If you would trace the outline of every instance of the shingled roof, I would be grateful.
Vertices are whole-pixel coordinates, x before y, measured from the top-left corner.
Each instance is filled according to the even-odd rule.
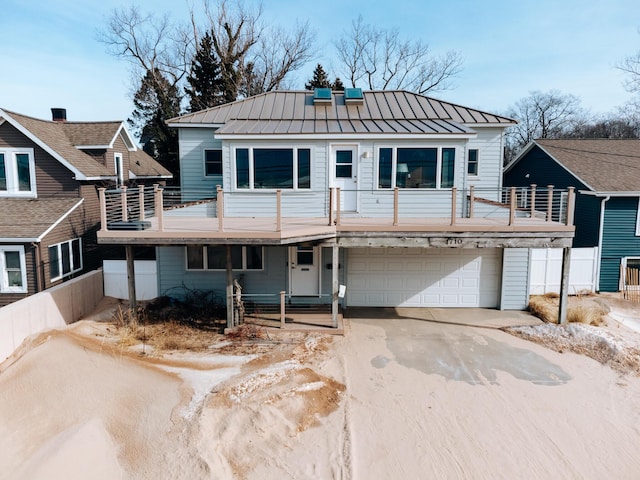
[[[497,125],[507,127],[516,123],[513,119],[457,105],[406,91],[364,91],[361,104],[346,104],[343,92],[333,92],[331,103],[315,104],[312,91],[273,91],[234,102],[181,116],[167,121],[171,126],[182,127],[209,125],[219,127],[216,133],[229,135],[278,134],[464,134],[473,133],[472,127]]]
[[[137,177],[163,177],[170,178],[172,174],[149,155],[135,146],[122,121],[86,122],[60,122],[37,119],[14,112],[0,109],[0,120],[4,118],[41,146],[73,172],[78,180],[113,178],[114,173],[93,157],[85,153],[82,149],[102,149],[112,148],[119,134],[122,135],[131,155],[130,170]]]
[[[534,142],[548,154],[595,191],[600,192],[640,192],[640,140],[628,139],[541,139]]]
[[[40,241],[47,231],[84,201],[78,198],[40,199],[0,198],[0,234],[0,241],[18,240],[29,241]]]

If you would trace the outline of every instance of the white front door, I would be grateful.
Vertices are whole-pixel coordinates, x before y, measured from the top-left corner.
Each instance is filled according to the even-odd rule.
[[[297,246],[289,249],[290,292],[291,295],[319,295],[319,248],[310,246]]]
[[[337,145],[332,147],[333,169],[333,186],[340,189],[340,209],[343,211],[357,211],[357,159],[358,147],[355,145],[347,145],[343,146]]]

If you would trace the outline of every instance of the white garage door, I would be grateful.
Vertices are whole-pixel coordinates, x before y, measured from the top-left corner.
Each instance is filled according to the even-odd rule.
[[[441,249],[395,248],[381,249],[348,249],[347,290],[347,306],[415,307],[477,307],[494,308],[498,306],[501,264],[500,249],[463,249],[445,248]]]

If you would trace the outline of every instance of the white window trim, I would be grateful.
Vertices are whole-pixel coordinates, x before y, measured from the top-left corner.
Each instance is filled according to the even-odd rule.
[[[207,253],[205,249],[209,246],[203,244],[203,268],[201,269],[189,268],[188,263],[188,250],[185,246],[185,270],[192,272],[223,272],[227,269],[211,269],[207,268]],[[260,245],[261,250],[262,268],[258,269],[247,269],[247,246],[242,245],[242,269],[233,269],[234,272],[259,272],[264,271],[264,265],[265,261],[264,252],[264,247]]]
[[[114,153],[114,170],[116,177],[117,186],[119,187],[124,184],[124,164],[123,157],[122,153]],[[120,165],[120,169],[118,169],[118,164]]]
[[[467,151],[467,155],[465,169],[465,173],[467,177],[472,179],[476,179],[481,176],[480,175],[480,149],[478,148],[469,148]],[[474,174],[469,174],[468,171],[470,150],[474,150],[477,152],[476,161],[476,173]]]
[[[55,244],[49,245],[47,249],[47,254],[50,248],[56,247],[58,251],[58,264],[59,272],[61,272],[59,276],[50,278],[50,282],[56,281],[72,275],[82,270],[83,266],[82,251],[82,239],[78,237],[73,239]],[[61,248],[63,244],[69,244],[70,258],[72,263],[72,267],[76,265],[76,262],[74,261],[73,254],[72,242],[76,241],[76,239],[79,243],[79,248],[80,254],[79,263],[79,267],[74,269],[67,273],[63,273],[62,262]],[[49,259],[50,263],[51,261],[50,257]]]
[[[18,246],[0,246],[0,271],[1,275],[0,282],[0,293],[27,293],[28,291],[26,267],[26,260],[24,246]],[[5,252],[18,252],[20,256],[20,265],[22,280],[22,287],[9,287],[8,276],[5,263]]]
[[[442,153],[443,149],[455,149],[455,167],[458,168],[458,162],[459,146],[444,144],[433,145],[417,144],[378,144],[374,146],[375,158],[374,186],[376,190],[385,191],[393,190],[395,186],[397,163],[397,148],[414,148],[437,149],[436,182],[436,187],[432,188],[421,188],[397,187],[404,190],[441,190],[448,191],[454,187],[441,187],[442,161]],[[392,149],[392,171],[391,173],[392,187],[379,187],[379,170],[380,150],[384,148],[388,148]],[[458,175],[454,167],[454,175],[453,186],[456,187]],[[465,169],[466,167],[466,159],[465,161]]]
[[[638,204],[636,216],[636,221],[635,236],[640,236],[640,196],[638,199]]]
[[[215,150],[220,151],[221,155],[221,170],[224,170],[224,163],[223,152],[222,147],[207,147],[202,149],[202,160],[203,176],[206,178],[223,177],[223,171],[219,174],[215,174],[209,175],[207,173],[206,152],[208,151]]]
[[[0,191],[0,197],[10,197],[37,198],[36,182],[35,165],[34,148],[0,148],[0,153],[4,154],[6,179],[7,183],[7,191]],[[29,168],[31,191],[20,191],[19,187],[16,154],[27,154],[29,158]]]
[[[253,149],[293,149],[293,173],[294,187],[280,190],[309,192],[313,190],[314,184],[314,177],[313,173],[314,163],[314,149],[312,145],[271,145],[262,145],[258,144],[249,146],[240,145],[232,146],[231,150],[232,180],[232,184],[235,191],[242,192],[252,191],[267,192],[274,192],[279,189],[254,188],[254,172]],[[237,181],[237,173],[236,152],[239,148],[248,150],[249,173],[249,188],[238,188]],[[298,188],[298,150],[306,149],[310,151],[310,188]]]
[[[619,281],[619,291],[624,291],[624,290],[626,286],[626,273],[627,261],[630,260],[640,260],[640,257],[636,256],[627,256],[621,258],[621,273]]]

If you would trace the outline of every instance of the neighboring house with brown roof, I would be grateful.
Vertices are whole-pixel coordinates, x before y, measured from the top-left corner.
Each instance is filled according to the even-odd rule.
[[[625,285],[625,266],[640,267],[640,140],[626,139],[540,139],[532,142],[505,168],[504,181],[505,186],[526,186],[537,184],[539,189],[545,189],[550,184],[560,188],[575,187],[578,192],[575,209],[575,232],[574,247],[598,247],[599,254],[597,280],[598,289],[605,292],[618,291]]]
[[[177,209],[137,208],[137,197],[130,196],[127,205],[145,213],[146,229],[125,231],[112,228],[106,217],[98,234],[99,243],[157,245],[158,292],[178,295],[180,289],[207,290],[224,299],[232,287],[230,279],[238,280],[248,304],[280,303],[280,292],[285,292],[287,304],[322,304],[331,306],[332,316],[341,307],[456,307],[523,308],[527,305],[528,249],[537,246],[570,247],[574,229],[555,215],[547,221],[517,210],[502,191],[503,133],[515,120],[405,91],[364,91],[350,88],[341,93],[319,88],[314,91],[274,91],[171,119],[169,125],[178,129],[182,200],[197,200]],[[108,218],[132,217],[107,195]],[[228,322],[232,323],[228,297]]]
[[[0,307],[55,285],[78,274],[99,267],[101,259],[97,252],[96,232],[99,222],[99,207],[97,187],[134,184],[140,181],[161,183],[172,176],[169,172],[138,148],[122,122],[67,122],[64,109],[51,109],[55,113],[63,116],[57,121],[42,120],[0,109]]]

